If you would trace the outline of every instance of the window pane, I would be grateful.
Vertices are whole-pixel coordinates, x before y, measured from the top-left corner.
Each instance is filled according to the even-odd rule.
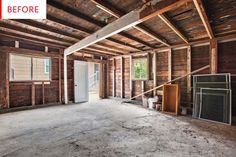
[[[14,55],[12,53],[10,56],[11,69],[10,70],[10,80],[15,80],[20,81],[27,80],[31,80],[31,57],[27,57],[18,55]]]
[[[133,67],[132,74],[133,72],[132,76],[133,74],[133,79],[140,80],[145,80],[147,75],[147,58],[142,58],[138,59],[133,59],[133,65],[132,65]]]
[[[33,80],[50,80],[50,59],[48,58],[33,58]]]

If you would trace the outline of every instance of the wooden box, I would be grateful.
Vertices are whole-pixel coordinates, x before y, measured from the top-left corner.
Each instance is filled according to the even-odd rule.
[[[168,113],[175,115],[178,115],[179,111],[179,104],[180,100],[179,91],[179,85],[177,84],[167,84],[169,85],[164,85],[163,89],[163,93],[162,110],[163,112]]]

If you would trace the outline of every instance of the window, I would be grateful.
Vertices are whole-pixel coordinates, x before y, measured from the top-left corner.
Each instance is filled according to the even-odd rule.
[[[10,56],[10,80],[13,81],[22,81],[43,80],[50,80],[51,78],[51,59],[49,58],[39,58],[35,57],[12,54]]]
[[[48,59],[44,59],[44,73],[47,74],[50,72],[50,60]]]
[[[132,68],[132,76],[133,80],[146,80],[147,78],[147,58],[140,58],[136,59],[133,59]]]

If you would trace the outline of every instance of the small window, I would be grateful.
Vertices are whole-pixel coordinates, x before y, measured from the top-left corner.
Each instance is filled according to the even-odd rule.
[[[132,76],[133,80],[146,80],[147,78],[147,58],[140,58],[136,59],[133,59],[132,66]]]
[[[49,58],[39,58],[35,57],[12,54],[10,56],[10,80],[13,81],[30,81],[34,80],[38,81],[38,80],[42,81],[46,80],[47,81],[51,79],[51,59]]]
[[[50,70],[50,60],[48,59],[44,59],[44,72],[45,74],[49,74]]]

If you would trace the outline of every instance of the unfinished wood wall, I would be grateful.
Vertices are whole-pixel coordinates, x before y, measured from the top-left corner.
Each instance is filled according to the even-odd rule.
[[[6,99],[7,97],[7,81],[8,83],[7,78],[7,62],[6,64],[7,58],[7,54],[5,53],[1,53],[0,51],[0,109],[3,108],[7,108],[8,104]]]
[[[124,80],[124,96],[125,98],[129,98],[130,96],[130,91],[131,93],[130,88],[130,76],[131,78],[130,73],[130,58],[124,58],[124,76],[123,74]]]
[[[172,79],[174,79],[182,76],[186,74],[187,74],[187,50],[185,49],[182,49],[178,50],[173,50],[172,55]],[[187,104],[187,78],[182,78],[184,79],[179,80],[173,83],[179,84],[179,90],[181,94],[180,97],[180,102],[182,106],[186,106]]]
[[[0,68],[1,69],[0,74],[0,108],[8,108],[8,107],[12,108],[17,107],[37,105],[53,103],[59,103],[60,99],[64,100],[63,85],[64,87],[63,75],[64,77],[63,70],[63,60],[59,54],[59,50],[55,48],[48,48],[49,52],[45,52],[43,53],[48,53],[53,54],[54,57],[51,57],[52,62],[51,67],[51,81],[42,83],[42,82],[23,81],[13,82],[7,80],[9,75],[7,66],[9,65],[7,56],[9,52],[5,51],[0,51]],[[74,84],[73,80],[74,76],[74,60],[69,59],[67,62],[68,66],[68,93],[69,101],[74,101]],[[44,51],[44,47],[35,45],[31,43],[20,42],[20,46],[14,53],[18,53],[18,49],[20,54],[20,50],[27,50],[28,54],[31,50],[33,57],[35,52],[42,52]],[[6,44],[10,48],[15,46],[12,41],[8,40],[1,40],[0,43],[6,50]],[[59,71],[59,58],[60,56],[61,68]],[[9,95],[9,107],[6,99]],[[60,87],[61,89],[61,96],[59,92]],[[59,86],[59,80],[62,83]],[[7,86],[9,82],[9,88]],[[39,55],[36,53],[35,56]],[[8,95],[8,90],[10,91]],[[42,53],[40,56],[43,56]],[[61,79],[58,77],[61,76]]]
[[[219,73],[229,73],[236,74],[236,50],[236,41],[228,42],[218,43],[218,69]],[[182,49],[174,50],[171,51],[172,58],[171,56],[171,75],[172,79],[176,78],[183,75],[187,74],[187,48]],[[191,71],[193,71],[210,64],[209,49],[210,49],[208,44],[205,45],[191,46]],[[168,67],[168,50],[163,52],[156,52],[156,72],[157,86],[162,84],[168,81],[168,75],[170,75]],[[117,67],[113,67],[112,60],[110,60],[109,63],[109,89],[109,95],[112,96],[113,83],[117,92],[120,92],[120,78],[116,76],[115,85],[113,81],[113,69],[116,69],[115,75],[120,76],[119,66],[115,65]],[[149,89],[153,88],[153,78],[152,73],[150,80],[144,81],[144,90],[143,87],[142,81],[132,81],[132,91],[133,89],[132,95],[134,96],[140,94],[143,90],[145,91]],[[124,60],[124,87],[125,97],[130,99],[130,89],[129,91],[130,83],[130,57],[126,57]],[[181,106],[189,106],[192,104],[188,101],[193,101],[188,99],[187,88],[187,80],[186,78],[176,82],[180,85],[181,98]],[[206,74],[210,73],[210,69],[203,71],[197,74]],[[234,110],[234,114],[236,111],[236,99],[233,102]],[[120,58],[118,56],[115,63],[119,63]],[[232,88],[236,89],[236,81]],[[115,94],[116,98],[121,96],[119,94]],[[152,62],[150,62],[150,68],[152,68]],[[189,89],[190,93],[193,90]],[[236,95],[232,98],[235,99]],[[141,97],[137,98],[141,100]]]

